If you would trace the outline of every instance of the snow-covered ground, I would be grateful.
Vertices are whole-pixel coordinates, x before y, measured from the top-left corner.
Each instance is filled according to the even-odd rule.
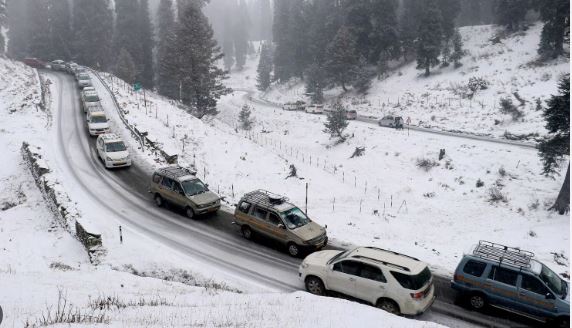
[[[378,117],[391,114],[412,118],[410,124],[450,131],[462,131],[468,133],[501,137],[507,132],[519,135],[543,135],[547,133],[541,111],[537,110],[537,99],[543,106],[550,95],[556,92],[559,78],[564,74],[570,72],[569,61],[564,58],[544,63],[537,62],[537,50],[543,25],[537,22],[527,30],[501,39],[499,43],[493,44],[491,40],[499,31],[498,27],[492,25],[463,27],[459,30],[463,38],[466,55],[461,61],[462,67],[455,69],[452,65],[446,68],[434,68],[429,79],[423,76],[423,71],[417,70],[414,62],[396,69],[381,81],[375,81],[366,96],[357,96],[353,91],[342,96],[343,103],[357,110],[359,114]],[[303,83],[294,83],[275,86],[262,97],[274,102],[279,103],[296,100],[306,100]],[[523,118],[514,122],[510,115],[501,114],[499,103],[501,98],[509,98],[524,114]],[[459,97],[465,90],[470,78],[481,78],[488,82],[488,89],[479,90],[472,99]],[[256,62],[251,62],[247,74],[251,77],[246,82],[251,89],[255,89],[256,71]],[[341,93],[341,88],[325,91],[327,97],[332,101]],[[239,82],[240,76],[233,76],[233,82]],[[524,100],[522,106],[517,96]]]
[[[117,219],[110,210],[97,204],[78,184],[77,179],[71,175],[69,168],[75,166],[79,159],[66,156],[65,150],[78,146],[79,136],[73,134],[74,129],[66,124],[73,122],[73,116],[61,121],[59,95],[71,96],[76,90],[61,90],[59,81],[51,81],[49,111],[44,113],[37,105],[41,100],[36,72],[23,65],[0,58],[0,146],[4,149],[2,167],[0,171],[0,291],[0,302],[4,315],[2,327],[33,326],[53,322],[58,312],[66,320],[72,316],[88,327],[91,323],[101,321],[113,327],[154,327],[177,326],[218,327],[222,326],[245,327],[354,327],[378,327],[380,322],[389,327],[439,327],[437,324],[415,321],[390,315],[372,307],[334,298],[318,298],[302,292],[287,294],[236,293],[224,275],[211,274],[211,269],[129,229],[124,230],[125,243],[120,244],[117,234]],[[98,266],[93,266],[80,242],[58,225],[37,187],[20,153],[20,147],[24,141],[38,147],[47,166],[53,170],[51,181],[59,181],[59,189],[67,193],[82,217],[102,234],[107,253]],[[74,169],[92,178],[90,186],[95,190],[105,184],[86,166]],[[250,291],[247,285],[237,285],[244,291]],[[122,209],[120,203],[113,203],[115,208]],[[152,276],[165,276],[166,279],[157,279]]]
[[[556,265],[554,252],[569,257],[569,219],[545,210],[551,205],[561,186],[560,179],[553,180],[542,175],[539,157],[536,150],[473,140],[380,128],[366,123],[351,122],[346,133],[350,136],[345,143],[337,145],[323,132],[325,117],[296,112],[285,112],[275,108],[249,103],[245,92],[236,91],[220,100],[218,117],[199,120],[150,92],[146,93],[147,111],[141,94],[132,94],[125,88],[116,88],[115,92],[122,107],[128,111],[128,120],[172,152],[178,152],[181,165],[194,165],[202,178],[232,206],[246,192],[260,188],[283,194],[301,207],[305,208],[305,187],[309,186],[308,213],[316,222],[327,224],[330,237],[342,243],[379,246],[407,253],[428,261],[437,272],[451,274],[465,249],[482,239],[517,246],[535,252],[538,258],[562,273],[568,272],[568,266]],[[236,90],[250,90],[255,82],[256,59],[252,57],[243,72],[233,72],[228,84]],[[244,104],[250,104],[256,121],[253,131],[238,130],[238,113]],[[416,164],[424,158],[437,165],[426,171]],[[350,158],[356,147],[365,147],[365,156]],[[490,194],[498,191],[507,199],[496,202],[490,200]],[[290,164],[296,167],[299,178],[286,178],[290,172]],[[438,161],[439,149],[446,149],[445,159]],[[148,156],[148,164],[156,166],[163,166]],[[464,120],[463,113],[451,118]]]

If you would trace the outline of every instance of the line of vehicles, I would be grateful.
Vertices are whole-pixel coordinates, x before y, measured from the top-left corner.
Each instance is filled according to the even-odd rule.
[[[306,105],[306,103],[302,101],[298,101],[294,102],[287,102],[282,105],[282,109],[286,111],[304,111],[310,114],[323,114],[330,111],[330,110],[326,108],[324,104],[314,104]],[[403,117],[389,114],[384,116],[378,120],[378,126],[393,128],[398,129],[402,129],[404,126],[404,122]],[[348,120],[356,120],[358,116],[357,110],[349,109],[345,111],[347,121]]]
[[[327,226],[322,226],[308,217],[306,213],[283,196],[264,190],[255,190],[242,196],[235,208],[233,224],[238,226],[244,238],[250,240],[257,235],[277,241],[284,246],[290,255],[296,257],[306,255],[298,270],[299,279],[303,282],[307,291],[317,295],[340,294],[371,304],[391,313],[414,316],[421,314],[431,307],[435,299],[435,290],[432,274],[427,264],[413,257],[385,249],[373,247],[359,247],[347,250],[322,250],[328,243]],[[520,249],[485,241],[481,241],[464,254],[455,271],[451,286],[468,306],[475,310],[482,310],[488,305],[560,327],[569,327],[570,298],[569,293],[569,283],[542,263],[534,259],[534,254]],[[194,170],[175,165],[157,169],[151,177],[149,189],[157,206],[173,205],[183,210],[188,218],[195,219],[201,215],[217,212],[221,206],[221,197],[210,190],[206,184],[198,178]],[[85,68],[78,65],[52,62],[52,69],[65,71],[75,76],[81,90],[81,107],[85,111],[90,135],[97,136],[96,147],[98,155],[107,168],[131,166],[131,158],[126,146],[119,136],[111,132],[101,102]]]

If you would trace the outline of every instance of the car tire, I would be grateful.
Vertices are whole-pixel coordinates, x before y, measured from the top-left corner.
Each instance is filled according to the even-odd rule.
[[[185,215],[190,219],[196,219],[196,216],[194,210],[190,207],[186,207],[185,211]]]
[[[310,276],[306,278],[305,283],[306,290],[310,293],[316,295],[320,296],[324,296],[326,294],[326,290],[322,281],[320,278],[314,276]]]
[[[386,298],[378,300],[376,307],[387,312],[395,315],[399,315],[401,314],[399,306],[396,302],[390,299],[384,299]]]
[[[484,309],[487,303],[486,297],[483,294],[479,293],[474,293],[469,295],[468,299],[467,299],[469,307],[473,310],[478,311],[480,311]]]
[[[163,198],[158,194],[157,193],[154,197],[155,204],[159,207],[163,207],[165,205],[164,202]]]
[[[241,228],[241,231],[244,238],[251,241],[253,233],[250,227],[245,225],[244,224]]]
[[[301,252],[300,246],[292,242],[291,242],[287,244],[287,249],[290,256],[295,257],[299,257]]]
[[[560,317],[555,320],[551,326],[559,328],[566,327],[566,328],[570,327],[570,324],[569,317]]]

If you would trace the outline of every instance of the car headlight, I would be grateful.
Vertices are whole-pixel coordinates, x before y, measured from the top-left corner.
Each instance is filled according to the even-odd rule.
[[[110,157],[106,157],[106,161],[113,161]]]
[[[309,265],[305,262],[304,261],[301,265],[301,268],[305,269],[308,268]]]

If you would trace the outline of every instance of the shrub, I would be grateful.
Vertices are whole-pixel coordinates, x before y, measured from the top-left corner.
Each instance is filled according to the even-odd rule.
[[[523,117],[525,115],[515,106],[510,98],[501,98],[500,103],[500,109],[501,113],[511,115],[513,120],[517,120]]]
[[[417,161],[417,167],[424,169],[427,173],[429,171],[434,167],[439,166],[439,163],[431,159],[422,158],[418,158]]]
[[[471,77],[467,83],[467,87],[470,91],[469,97],[470,96],[471,97],[475,95],[479,90],[484,90],[488,89],[489,83],[488,81],[483,78],[479,77]]]
[[[505,194],[502,193],[501,190],[495,187],[491,187],[488,191],[489,198],[489,202],[494,203],[502,202],[507,204],[508,200]]]
[[[484,182],[479,178],[476,182],[476,187],[479,188],[483,187],[484,186]]]

